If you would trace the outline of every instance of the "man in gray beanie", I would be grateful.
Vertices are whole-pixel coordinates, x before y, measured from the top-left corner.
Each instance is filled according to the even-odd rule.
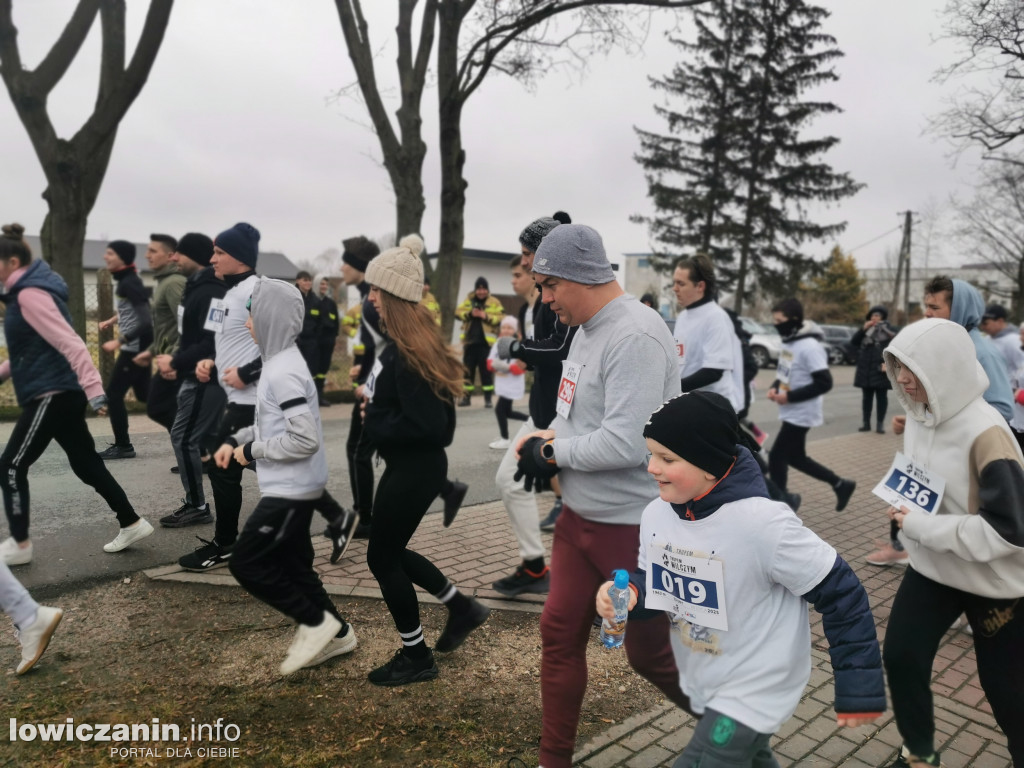
[[[585,655],[595,608],[579,596],[596,592],[614,568],[635,569],[639,550],[639,522],[654,492],[646,470],[647,447],[642,432],[650,414],[681,391],[675,342],[661,318],[621,289],[615,278],[599,234],[588,226],[562,224],[542,239],[533,262],[533,273],[543,292],[543,299],[565,325],[583,327],[572,339],[558,388],[556,415],[549,428],[521,437],[517,445],[519,476],[536,485],[559,473],[564,503],[552,545],[550,590],[541,618],[542,653],[541,678],[543,712],[539,764],[553,768],[570,767],[586,682],[586,666],[578,663]],[[669,642],[669,624],[664,616],[631,622],[625,643],[630,664],[678,706],[688,707]]]

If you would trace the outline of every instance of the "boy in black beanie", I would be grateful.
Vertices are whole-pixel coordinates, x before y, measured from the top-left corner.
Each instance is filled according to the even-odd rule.
[[[874,721],[885,708],[885,693],[878,642],[867,596],[857,577],[835,550],[804,526],[787,505],[769,499],[759,467],[745,447],[738,445],[738,421],[731,403],[719,394],[696,391],[675,396],[652,415],[644,430],[650,454],[648,473],[657,481],[660,497],[646,508],[641,519],[638,568],[630,577],[630,620],[645,619],[665,610],[673,624],[672,644],[682,688],[699,720],[692,738],[675,765],[689,767],[712,762],[737,766],[777,766],[769,746],[771,735],[794,713],[810,675],[810,636],[807,602],[821,612],[834,670],[838,725],[851,727]],[[608,619],[614,616],[606,582],[596,594],[597,613]]]

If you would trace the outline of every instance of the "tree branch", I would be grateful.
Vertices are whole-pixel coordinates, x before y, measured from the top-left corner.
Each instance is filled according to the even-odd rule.
[[[33,86],[42,94],[49,94],[64,75],[79,51],[90,30],[99,10],[99,0],[79,0],[78,4],[60,36],[48,53],[32,73]]]

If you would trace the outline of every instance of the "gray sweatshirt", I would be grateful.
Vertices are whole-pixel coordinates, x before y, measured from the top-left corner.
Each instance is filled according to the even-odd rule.
[[[573,363],[582,366],[567,419],[559,414],[551,424],[556,436],[553,445],[565,504],[582,517],[602,523],[638,525],[645,506],[658,496],[657,486],[646,472],[647,448],[642,429],[652,413],[669,398],[680,393],[677,350],[671,334],[660,316],[628,294],[612,300],[580,328],[571,344],[567,359],[563,364],[563,374]]]
[[[318,499],[322,494],[328,475],[316,390],[312,378],[295,342],[303,320],[305,306],[297,287],[282,281],[260,277],[253,280],[251,307],[253,327],[263,364],[257,391],[255,424],[232,435],[237,445],[245,445],[246,458],[256,461],[257,478],[262,496],[296,499]]]

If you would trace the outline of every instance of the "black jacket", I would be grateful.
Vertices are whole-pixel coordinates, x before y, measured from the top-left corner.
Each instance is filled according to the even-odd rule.
[[[425,449],[442,449],[452,443],[455,427],[455,409],[452,397],[438,398],[427,383],[407,366],[394,344],[387,344],[380,355],[382,369],[375,382],[373,400],[367,405],[363,428],[363,434],[385,459],[392,453],[421,451]]]
[[[338,335],[340,327],[340,319],[338,315],[338,304],[328,295],[319,298],[320,306],[320,338],[335,337]]]
[[[189,276],[182,298],[181,306],[182,310],[181,331],[178,351],[171,360],[171,366],[178,372],[179,378],[195,378],[195,365],[201,360],[215,357],[215,335],[213,331],[204,329],[211,301],[223,298],[229,287],[224,281],[217,278],[212,267],[207,267]]]
[[[530,394],[529,413],[537,429],[546,429],[555,418],[558,388],[561,379],[562,367],[561,363],[567,358],[572,339],[578,327],[569,327],[560,322],[548,305],[539,298],[533,308],[534,340],[524,339],[517,348],[514,356],[528,364],[534,371],[534,379]],[[525,312],[530,311],[527,304],[520,311],[520,327],[525,329]]]
[[[882,352],[897,333],[887,322],[882,321],[866,331],[862,328],[855,333],[850,343],[857,351],[857,359],[854,383],[855,387],[870,389],[892,389],[888,377],[882,368],[883,360]]]
[[[312,289],[303,295],[304,309],[304,314],[302,327],[298,337],[298,342],[315,342],[318,337],[320,329],[321,309],[321,301],[314,295]]]

